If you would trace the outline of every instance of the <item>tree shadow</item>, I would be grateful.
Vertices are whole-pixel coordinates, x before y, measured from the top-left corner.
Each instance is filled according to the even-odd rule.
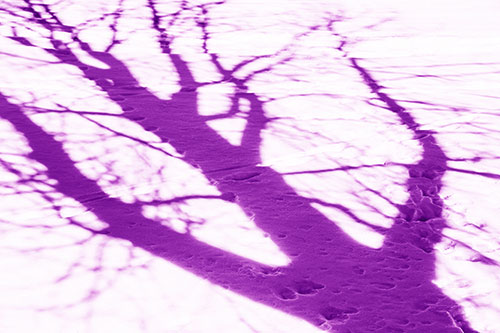
[[[32,121],[19,106],[9,102],[5,96],[0,96],[0,115],[25,137],[32,149],[28,156],[46,167],[48,176],[58,182],[53,187],[61,193],[78,201],[109,226],[100,230],[90,230],[95,234],[125,240],[198,276],[248,298],[305,320],[325,330],[340,332],[475,332],[463,317],[460,307],[432,283],[435,278],[435,260],[433,246],[441,240],[441,231],[447,225],[442,215],[442,201],[439,196],[443,175],[447,169],[447,158],[431,132],[420,130],[419,125],[405,109],[383,92],[373,77],[354,58],[350,59],[351,65],[373,91],[413,134],[423,150],[420,162],[407,166],[409,176],[406,187],[411,199],[398,207],[399,213],[390,229],[380,231],[386,238],[380,249],[370,249],[354,241],[330,220],[313,207],[310,200],[301,196],[285,182],[283,176],[270,167],[260,166],[261,132],[271,120],[265,114],[263,101],[254,93],[248,92],[247,82],[251,78],[236,79],[233,74],[243,63],[229,71],[224,70],[216,55],[211,55],[212,62],[225,79],[232,79],[239,91],[238,96],[248,99],[250,106],[240,146],[233,146],[207,125],[207,118],[198,114],[197,90],[202,84],[196,81],[186,61],[169,49],[166,31],[159,31],[162,49],[172,62],[179,77],[180,90],[167,100],[162,100],[140,86],[125,64],[108,51],[96,52],[86,42],[76,39],[82,49],[110,68],[102,69],[84,64],[67,48],[61,49],[58,39],[50,38],[55,49],[45,49],[63,63],[85,68],[84,75],[98,86],[125,111],[124,117],[147,130],[153,129],[161,140],[172,145],[186,163],[199,169],[216,187],[223,197],[238,204],[292,261],[288,266],[277,268],[261,264],[199,241],[190,234],[180,234],[143,215],[140,202],[130,204],[108,196],[96,182],[84,176],[64,150],[62,144]],[[92,193],[100,200],[87,200],[81,193]],[[45,23],[46,29],[54,29],[53,23]]]

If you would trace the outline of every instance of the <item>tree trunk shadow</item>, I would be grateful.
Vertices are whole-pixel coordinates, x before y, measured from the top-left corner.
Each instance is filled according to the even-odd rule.
[[[139,85],[124,64],[108,53],[88,52],[111,67],[108,71],[87,66],[86,77],[95,81],[126,112],[125,117],[145,128],[158,127],[157,135],[184,155],[183,161],[199,168],[216,186],[219,191],[237,196],[241,207],[255,222],[292,260],[289,266],[277,269],[240,257],[199,241],[188,234],[180,234],[142,215],[140,204],[128,204],[112,198],[102,200],[81,202],[110,227],[95,233],[130,241],[134,245],[208,280],[251,299],[298,317],[324,329],[341,332],[474,332],[462,316],[460,307],[431,282],[435,277],[435,258],[432,247],[441,239],[441,231],[445,224],[438,201],[442,174],[446,169],[446,158],[430,133],[419,141],[424,149],[422,160],[409,168],[408,192],[419,190],[424,193],[420,207],[409,201],[400,207],[400,213],[391,229],[387,230],[382,249],[371,249],[357,243],[295,192],[284,180],[282,175],[268,167],[256,167],[259,161],[260,132],[266,122],[261,103],[255,94],[246,94],[252,106],[245,130],[243,144],[237,147],[231,145],[207,125],[203,117],[199,115],[196,97],[196,83],[187,65],[179,55],[170,55],[181,80],[182,89],[168,101],[159,99]],[[46,166],[49,177],[59,181],[55,188],[61,193],[77,200],[82,193],[103,193],[95,182],[83,176],[58,142],[29,119],[18,106],[10,104],[3,95],[0,99],[0,114],[25,136],[33,150],[29,157]],[[53,52],[62,62],[84,66],[67,51],[64,55]],[[142,97],[117,98],[123,90],[131,88]],[[114,86],[106,86],[106,80],[113,80]],[[430,195],[430,188],[438,189],[437,193]]]

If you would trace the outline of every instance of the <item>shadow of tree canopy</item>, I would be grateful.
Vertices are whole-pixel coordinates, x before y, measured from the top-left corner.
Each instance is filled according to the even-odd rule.
[[[349,69],[357,74],[379,104],[417,144],[421,152],[416,163],[375,164],[283,173],[266,164],[262,157],[263,132],[284,118],[270,116],[266,110],[268,101],[250,88],[250,80],[294,59],[289,46],[272,55],[247,58],[228,69],[219,55],[210,51],[210,10],[225,1],[193,5],[184,0],[171,14],[162,14],[156,1],[150,0],[144,5],[150,14],[150,24],[162,53],[171,63],[178,78],[179,89],[168,98],[160,98],[139,83],[129,67],[111,52],[122,41],[116,36],[123,3],[116,10],[101,17],[110,19],[111,41],[104,51],[98,51],[78,35],[90,21],[77,25],[65,24],[51,6],[25,1],[23,5],[4,10],[34,30],[43,31],[45,45],[40,45],[14,32],[10,39],[30,49],[39,48],[70,68],[78,68],[80,75],[100,89],[103,95],[119,107],[120,112],[110,113],[74,110],[63,106],[56,110],[14,102],[6,93],[0,96],[0,114],[26,141],[31,151],[23,155],[42,166],[53,191],[73,200],[96,216],[101,223],[100,227],[92,227],[71,218],[69,223],[96,236],[124,240],[197,276],[249,299],[302,319],[326,331],[345,332],[476,332],[465,319],[460,306],[435,285],[435,245],[441,241],[447,222],[443,215],[442,178],[450,168],[448,158],[432,130],[425,130],[404,105],[389,95],[360,60],[351,56],[345,48],[348,38],[335,31],[335,25],[342,17],[329,17],[324,24],[307,27],[296,38],[321,30],[340,41],[333,49],[341,55]],[[105,182],[82,171],[81,165],[93,159],[80,160],[68,154],[64,136],[47,130],[34,119],[40,114],[73,115],[83,118],[108,134],[86,143],[93,146],[117,137],[132,141],[169,158],[188,165],[203,176],[217,191],[208,193],[189,193],[168,199],[153,198],[128,200],[108,194],[104,187],[121,179],[110,162],[102,172],[110,178]],[[398,203],[349,174],[375,196],[389,203],[397,213],[386,218],[391,221],[390,227],[372,224],[342,202],[305,195],[285,180],[293,174],[309,174],[377,168],[388,168],[394,165],[406,170],[407,178],[402,186],[407,194],[406,202]],[[291,261],[286,265],[265,264],[200,240],[192,233],[206,221],[175,210],[176,204],[192,200],[209,200],[208,213],[222,203],[238,206]],[[219,79],[209,82],[197,79],[185,55],[173,51],[174,33],[177,22],[193,19],[202,44],[203,53]],[[383,236],[381,247],[369,247],[356,241],[319,209],[317,205],[335,209],[359,224]],[[230,83],[234,91],[229,98],[227,112],[214,115],[200,114],[199,90],[214,83]],[[209,125],[210,121],[235,118],[245,120],[239,144],[235,145]],[[106,117],[121,119],[159,138],[154,144],[143,138],[127,134],[102,121]],[[185,227],[182,231],[162,222],[174,213],[185,214],[180,218]],[[146,206],[153,210],[174,207],[161,217],[145,213]],[[95,65],[83,62],[77,48],[95,61]],[[60,31],[71,35],[70,41],[57,37]],[[268,62],[254,70],[248,68],[260,61]],[[102,150],[101,155],[112,154],[113,140],[108,150]],[[494,260],[481,256],[483,262],[496,265]],[[160,144],[167,144],[173,149],[166,151]],[[94,297],[96,292],[87,294],[87,299]],[[245,70],[250,73],[243,75],[237,74]],[[47,199],[57,209],[55,201]]]

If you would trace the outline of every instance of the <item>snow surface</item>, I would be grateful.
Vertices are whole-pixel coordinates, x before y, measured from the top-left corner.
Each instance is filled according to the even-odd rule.
[[[499,3],[495,1],[301,1],[97,1],[32,3],[3,0],[0,12],[0,211],[0,332],[320,332],[446,332],[500,332],[500,222],[500,154]],[[460,323],[452,304],[459,305],[471,329]],[[391,306],[402,314],[391,316]]]

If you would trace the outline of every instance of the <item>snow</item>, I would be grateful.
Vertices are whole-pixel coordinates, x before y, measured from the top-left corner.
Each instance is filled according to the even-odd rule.
[[[33,15],[6,1],[5,7],[20,15],[2,11],[0,19],[12,26],[1,30],[0,127],[0,271],[0,332],[308,332],[377,329],[428,332],[461,326],[451,304],[459,305],[472,329],[483,333],[500,332],[499,248],[499,118],[498,3],[491,0],[475,4],[465,1],[282,1],[228,1],[223,3],[191,2],[184,8],[173,0],[157,6],[160,24],[155,27],[149,1],[122,2],[96,1],[85,6],[72,2],[49,4],[65,26],[58,25],[41,6],[33,6],[51,24],[60,46],[54,54],[48,27],[27,18]],[[413,290],[414,308],[401,300],[402,290]],[[157,42],[161,33],[169,42],[170,55]],[[400,309],[401,317],[385,318],[391,306]],[[73,39],[68,26],[76,26],[81,43]],[[365,70],[378,85],[368,85]],[[417,126],[404,122],[410,115]]]

